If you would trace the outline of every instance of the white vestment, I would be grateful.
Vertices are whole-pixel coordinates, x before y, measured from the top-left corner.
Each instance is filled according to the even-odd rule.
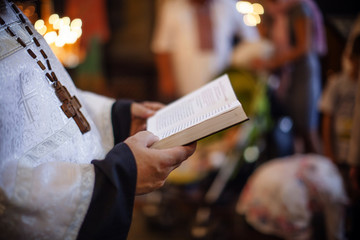
[[[75,239],[83,221],[91,199],[94,185],[94,169],[90,161],[94,159],[103,159],[105,155],[113,145],[113,137],[111,121],[111,108],[114,100],[102,97],[89,93],[78,91],[67,73],[44,40],[36,31],[28,21],[24,24],[7,1],[5,5],[6,10],[2,9],[0,15],[5,24],[0,25],[0,169],[0,239]],[[52,70],[56,73],[58,79],[68,90],[72,96],[76,95],[82,105],[81,111],[89,122],[92,129],[83,135],[72,118],[67,118],[61,108],[61,103],[55,94],[54,88],[37,63],[38,59],[45,63],[46,61],[38,49],[43,49],[50,60]],[[34,60],[28,53],[30,48],[38,57]],[[16,39],[21,38],[26,45],[25,49]],[[24,26],[29,26],[34,35],[30,35]],[[39,42],[41,47],[37,47],[33,40],[34,36]],[[16,36],[9,35],[8,26]]]

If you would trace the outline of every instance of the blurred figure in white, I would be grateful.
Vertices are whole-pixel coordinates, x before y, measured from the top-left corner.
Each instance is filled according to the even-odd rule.
[[[318,213],[322,214],[324,218],[325,232],[322,236],[326,235],[328,240],[345,239],[344,232],[344,209],[347,202],[347,196],[345,192],[342,179],[336,167],[329,159],[322,156],[313,154],[303,155],[298,154],[288,157],[275,159],[261,165],[252,175],[249,179],[241,195],[237,204],[236,210],[239,215],[243,215],[249,224],[261,233],[280,237],[283,239],[320,239],[313,236],[315,231],[320,229],[312,224],[313,217]]]
[[[232,0],[164,0],[159,2],[158,15],[152,45],[152,50],[155,54],[157,63],[159,78],[159,93],[161,97],[168,100],[172,100],[178,97],[193,91],[212,79],[229,65],[234,43],[233,39],[236,36],[240,38],[240,43],[245,42],[258,40],[259,36],[256,28],[252,27],[246,26],[242,18],[243,17],[236,9],[236,2]]]

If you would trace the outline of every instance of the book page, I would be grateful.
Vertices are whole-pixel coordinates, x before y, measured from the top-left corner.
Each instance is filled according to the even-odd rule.
[[[201,122],[235,108],[241,104],[237,99],[233,90],[229,79],[227,75],[224,75],[219,78],[209,83],[197,90],[175,101],[159,111],[147,121],[147,130],[151,132],[162,139],[185,129],[193,126]]]

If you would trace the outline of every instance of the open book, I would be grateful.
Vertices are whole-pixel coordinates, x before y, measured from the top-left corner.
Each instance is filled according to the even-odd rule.
[[[161,149],[184,145],[198,140],[239,123],[247,120],[248,118],[245,113],[240,102],[237,99],[227,75],[223,75],[191,93],[184,96],[163,108],[147,120],[147,130],[158,136],[160,140],[153,144],[152,148]]]

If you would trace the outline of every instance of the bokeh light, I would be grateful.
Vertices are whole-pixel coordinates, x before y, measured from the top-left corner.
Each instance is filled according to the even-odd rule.
[[[249,26],[255,26],[261,22],[261,18],[260,15],[264,14],[264,9],[262,5],[258,3],[253,3],[253,4],[247,1],[238,1],[236,4],[236,8],[238,12],[244,15],[243,18],[245,24]]]
[[[50,46],[53,50],[57,56],[63,63],[65,65],[69,67],[75,67],[80,61],[78,50],[77,41],[82,35],[82,20],[78,18],[72,20],[68,17],[64,17],[60,18],[58,14],[53,14],[45,21],[41,19],[37,20],[34,25],[35,29],[43,36],[45,40]]]

